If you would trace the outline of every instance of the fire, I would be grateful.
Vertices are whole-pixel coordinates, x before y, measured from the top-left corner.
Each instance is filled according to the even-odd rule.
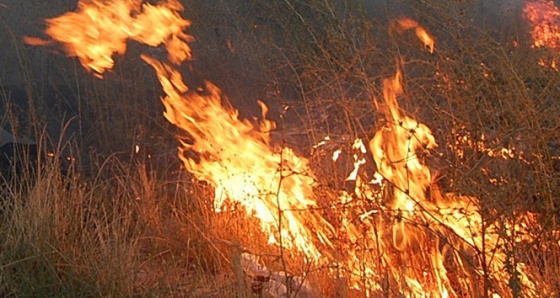
[[[560,10],[555,5],[553,0],[532,0],[527,2],[524,11],[525,16],[530,22],[532,27],[533,47],[537,48],[541,47],[556,48],[560,48]]]
[[[421,164],[415,153],[417,149],[431,149],[437,146],[429,128],[422,124],[402,114],[397,103],[397,96],[402,93],[401,74],[399,70],[395,77],[384,81],[383,93],[386,103],[385,107],[378,105],[385,113],[388,121],[397,126],[391,126],[384,130],[377,132],[369,144],[380,173],[387,179],[393,182],[399,191],[393,207],[397,209],[412,211],[415,204],[410,198],[423,198],[431,180],[429,169]]]
[[[143,4],[141,0],[79,1],[77,12],[70,12],[58,17],[46,20],[47,25],[46,34],[63,45],[64,49],[69,56],[76,56],[87,70],[94,70],[99,76],[114,65],[113,54],[123,55],[126,51],[126,43],[129,38],[156,48],[163,43],[168,51],[168,59],[178,65],[190,57],[190,49],[186,42],[193,39],[183,32],[191,24],[178,14],[184,8],[175,0],[170,0],[158,5]],[[34,45],[47,45],[51,42],[25,36],[24,42]]]
[[[184,9],[177,1],[171,0],[154,6],[141,1],[121,0],[106,1],[80,1],[77,12],[70,12],[47,21],[47,34],[55,41],[62,44],[68,56],[77,56],[85,68],[100,74],[113,67],[113,53],[124,54],[127,39],[132,39],[154,47],[164,44],[168,52],[168,60],[172,63],[163,63],[144,54],[141,58],[155,69],[166,96],[162,101],[166,109],[164,116],[172,123],[187,133],[188,137],[180,140],[179,155],[185,166],[197,179],[209,182],[215,189],[214,207],[217,212],[223,210],[226,200],[243,206],[249,215],[257,217],[261,222],[261,229],[268,235],[271,243],[302,252],[311,260],[317,260],[322,256],[317,245],[330,245],[329,237],[333,230],[330,224],[318,215],[300,212],[317,206],[312,189],[314,179],[306,159],[298,156],[289,148],[275,148],[271,145],[269,133],[276,125],[266,119],[266,107],[260,102],[263,112],[263,120],[258,124],[238,118],[238,111],[224,107],[219,89],[211,83],[206,84],[204,93],[192,90],[184,84],[180,72],[171,65],[180,63],[191,57],[189,47],[185,42],[193,39],[183,32],[191,23],[178,14]],[[44,45],[53,43],[33,38],[25,38],[28,43]],[[188,152],[194,152],[198,157],[188,157]]]
[[[387,212],[395,213],[395,219],[386,224],[392,228],[392,243],[384,243],[383,246],[392,246],[400,252],[399,261],[410,266],[403,268],[392,268],[395,277],[402,276],[401,282],[407,285],[408,290],[402,290],[413,296],[428,292],[437,297],[454,297],[463,296],[455,290],[469,288],[465,280],[450,280],[447,268],[456,268],[463,277],[477,275],[466,267],[463,255],[472,255],[473,251],[482,252],[479,262],[493,261],[487,264],[480,264],[481,267],[491,267],[490,279],[498,290],[496,294],[507,292],[508,276],[503,270],[510,261],[504,249],[505,242],[498,234],[499,226],[489,226],[483,234],[484,223],[477,198],[450,194],[442,194],[437,186],[432,184],[430,169],[422,161],[427,150],[434,149],[437,145],[430,129],[426,126],[403,114],[398,105],[397,98],[403,92],[401,71],[397,71],[395,78],[385,79],[383,90],[385,104],[376,102],[378,108],[384,112],[387,121],[386,126],[375,134],[369,145],[380,174],[392,190]],[[523,265],[519,264],[514,270],[519,273],[527,295],[534,296],[536,289],[534,284],[522,270]],[[387,258],[387,263],[394,264],[399,259]],[[426,269],[415,271],[415,267]],[[418,248],[423,252],[417,253]],[[456,283],[462,284],[457,288]]]
[[[489,140],[483,133],[475,140],[475,136],[470,132],[469,132],[467,127],[463,125],[462,127],[452,129],[452,134],[454,137],[454,141],[447,144],[448,148],[452,149],[458,158],[465,158],[465,149],[468,148],[487,155],[487,156],[506,160],[509,159],[516,159],[527,164],[531,162],[527,160],[523,151],[510,144],[506,146],[501,145],[502,142],[498,139]]]
[[[285,239],[279,244],[289,248],[293,248],[305,253],[310,258],[316,260],[322,255],[315,243],[329,244],[330,225],[317,215],[289,210],[305,210],[317,206],[313,193],[312,185],[314,181],[306,159],[298,156],[289,148],[273,150],[268,132],[276,126],[273,122],[266,120],[266,108],[263,104],[263,121],[258,125],[246,120],[240,120],[237,111],[225,108],[222,104],[223,99],[218,88],[208,82],[203,93],[189,90],[183,83],[180,73],[172,67],[143,55],[144,60],[154,68],[167,96],[162,99],[166,110],[164,115],[169,121],[189,134],[188,138],[181,140],[180,156],[186,168],[199,179],[211,183],[215,189],[214,204],[216,211],[221,211],[226,200],[241,204],[249,214],[260,218],[262,230],[276,239]],[[188,157],[187,151],[199,153],[197,158]]]
[[[432,173],[424,161],[437,146],[434,136],[427,126],[406,115],[398,106],[398,97],[404,92],[401,69],[383,82],[383,100],[376,100],[376,107],[384,113],[386,123],[369,141],[369,148],[377,167],[377,172],[370,183],[362,183],[358,169],[365,163],[366,145],[358,138],[353,145],[355,165],[347,180],[357,181],[355,195],[343,192],[329,210],[337,213],[330,217],[310,209],[318,207],[314,188],[315,178],[307,159],[297,155],[291,148],[274,146],[269,135],[276,123],[266,119],[267,107],[261,102],[262,116],[261,121],[242,119],[216,86],[208,81],[202,88],[194,89],[186,85],[176,65],[191,57],[187,42],[192,38],[183,32],[191,23],[178,15],[183,8],[177,1],[168,1],[154,6],[138,1],[81,1],[78,10],[47,21],[47,33],[54,41],[61,43],[69,56],[77,56],[85,68],[100,74],[114,66],[113,55],[126,52],[126,39],[133,39],[154,47],[164,44],[168,52],[167,63],[146,55],[140,57],[155,70],[165,95],[162,99],[166,119],[185,133],[179,139],[179,157],[188,171],[199,180],[209,182],[215,189],[214,208],[217,213],[232,207],[259,219],[261,229],[269,239],[269,244],[292,251],[320,268],[330,268],[331,276],[347,278],[349,287],[360,290],[365,296],[377,296],[395,289],[407,297],[450,297],[481,296],[481,279],[490,291],[490,295],[512,296],[509,288],[513,276],[517,277],[526,296],[536,296],[537,283],[523,264],[514,261],[506,249],[508,245],[499,232],[504,227],[511,231],[523,230],[525,226],[512,224],[508,226],[484,222],[477,198],[441,192],[433,182]],[[415,29],[417,35],[433,54],[435,41],[418,23],[403,17],[397,21],[399,30]],[[512,153],[487,151],[510,158]],[[341,151],[332,154],[335,163]],[[35,40],[34,44],[48,44]]]
[[[408,31],[406,30],[414,29],[417,36],[424,44],[431,54],[433,54],[435,50],[435,42],[433,38],[423,27],[419,25],[416,21],[409,18],[401,18],[396,20],[396,27],[398,32]]]
[[[532,30],[532,37],[533,39],[532,48],[542,48],[544,47],[555,50],[560,48],[560,11],[552,0],[532,0],[527,2],[524,8],[524,15],[529,22]],[[557,56],[555,57],[541,57],[538,62],[539,65],[558,71]]]

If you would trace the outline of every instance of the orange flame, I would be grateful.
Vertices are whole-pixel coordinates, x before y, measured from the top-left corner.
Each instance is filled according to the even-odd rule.
[[[423,152],[436,147],[435,139],[428,127],[403,114],[398,105],[397,98],[403,91],[400,69],[393,78],[385,80],[383,89],[385,104],[376,102],[379,109],[384,111],[387,122],[386,127],[375,134],[369,145],[380,174],[387,180],[392,190],[392,198],[388,205],[389,209],[396,213],[397,220],[392,223],[392,245],[401,252],[400,261],[418,268],[429,268],[420,271],[409,268],[392,268],[395,276],[404,276],[401,281],[406,287],[401,290],[414,296],[429,292],[437,297],[460,296],[448,275],[447,267],[454,266],[462,276],[473,275],[464,264],[463,255],[473,251],[483,252],[480,262],[492,261],[480,266],[491,268],[490,279],[494,284],[497,293],[507,293],[509,278],[503,269],[509,262],[508,255],[503,248],[505,243],[498,233],[498,226],[490,225],[485,228],[476,198],[451,194],[442,194],[436,186],[431,184],[431,172],[422,161]],[[536,293],[535,285],[523,270],[523,264],[517,264],[515,270],[519,275],[526,294],[533,297]],[[388,263],[394,263],[397,259],[387,258]],[[458,280],[453,283],[465,283],[465,280]],[[469,288],[467,284],[462,284],[460,288]],[[423,252],[414,251],[420,248]]]
[[[142,54],[141,58],[155,69],[166,96],[162,101],[166,109],[164,116],[171,122],[186,132],[190,138],[181,139],[180,156],[186,168],[200,180],[210,182],[215,189],[215,210],[219,212],[228,200],[242,205],[249,215],[257,217],[261,222],[261,228],[270,238],[270,242],[302,252],[310,259],[317,260],[321,255],[317,245],[331,246],[329,239],[333,227],[321,217],[304,211],[317,206],[312,188],[314,180],[306,159],[298,156],[289,148],[273,149],[268,132],[275,128],[275,123],[266,119],[267,108],[263,103],[259,103],[263,110],[263,121],[257,124],[239,119],[237,110],[224,107],[219,89],[211,83],[206,83],[205,94],[192,90],[184,84],[181,74],[171,65]],[[133,39],[151,46],[165,45],[168,52],[168,58],[174,65],[190,58],[190,49],[186,42],[192,39],[182,31],[191,24],[177,13],[184,8],[178,2],[171,0],[155,6],[144,4],[139,0],[113,0],[109,1],[80,1],[77,13],[70,12],[56,18],[47,20],[48,28],[46,32],[55,41],[63,44],[68,55],[78,57],[86,69],[93,70],[99,74],[113,67],[114,62],[111,56],[115,53],[125,54],[127,38]],[[47,45],[52,42],[26,37],[27,42],[38,45]],[[194,152],[198,157],[188,157],[188,152]]]
[[[560,10],[555,5],[553,0],[531,0],[526,3],[524,10],[525,17],[530,21],[532,27],[533,47],[539,47],[560,48]]]
[[[410,211],[414,208],[415,203],[409,198],[423,198],[431,180],[429,169],[421,164],[414,152],[419,149],[431,149],[437,146],[429,128],[422,124],[402,114],[397,103],[397,96],[403,92],[401,82],[401,74],[399,70],[394,78],[385,80],[383,90],[384,95],[387,106],[383,108],[387,118],[395,126],[388,131],[383,130],[376,133],[369,145],[380,173],[395,184],[401,190],[395,201],[395,208]]]
[[[545,48],[556,49],[560,48],[560,10],[556,6],[552,0],[532,0],[527,2],[524,11],[525,18],[529,21],[532,32],[531,32],[533,41],[532,46],[534,48]],[[539,58],[538,64],[543,67],[552,69],[558,71],[557,60],[557,57],[543,57]]]
[[[86,70],[93,70],[99,75],[114,65],[113,54],[123,55],[126,51],[126,42],[129,38],[148,45],[154,47],[164,44],[168,52],[169,60],[178,64],[190,58],[190,47],[185,43],[193,38],[182,32],[191,24],[177,13],[184,8],[175,0],[170,0],[159,5],[142,4],[141,0],[82,1],[78,3],[78,12],[69,12],[61,16],[46,20],[47,25],[46,34],[63,45],[64,49],[69,56],[77,56]],[[25,37],[24,42],[34,45],[45,45],[50,43],[36,38]]]
[[[419,25],[416,21],[409,18],[401,18],[396,20],[396,27],[398,32],[403,32],[412,29],[414,29],[417,36],[424,44],[431,54],[433,54],[435,50],[435,42],[433,38],[423,27]]]
[[[240,119],[238,111],[223,104],[224,98],[217,87],[208,82],[202,90],[193,90],[184,83],[181,74],[173,65],[189,58],[188,35],[182,32],[190,23],[178,16],[182,6],[173,0],[154,7],[139,1],[114,0],[105,2],[80,2],[79,11],[49,20],[48,34],[56,41],[62,43],[70,56],[78,56],[84,67],[100,74],[113,66],[112,54],[126,51],[126,39],[131,38],[153,46],[165,43],[171,63],[165,63],[142,54],[141,58],[155,69],[166,96],[161,99],[165,107],[164,117],[189,135],[180,139],[180,157],[184,165],[197,179],[209,182],[215,188],[214,207],[218,212],[226,208],[226,200],[242,206],[248,214],[259,219],[261,228],[269,237],[269,242],[303,253],[306,259],[337,266],[334,274],[348,276],[350,286],[363,291],[369,297],[387,290],[381,280],[385,275],[389,283],[395,281],[399,292],[410,297],[457,297],[480,294],[476,284],[468,283],[483,277],[490,283],[496,294],[508,296],[509,274],[503,270],[510,265],[519,276],[526,296],[536,296],[536,286],[521,264],[511,265],[496,225],[485,225],[476,198],[442,193],[431,182],[431,173],[423,160],[426,151],[437,147],[434,137],[427,126],[405,115],[398,106],[398,96],[403,93],[401,70],[383,83],[384,103],[376,102],[378,108],[385,113],[386,124],[368,144],[378,169],[374,182],[359,185],[365,189],[357,193],[366,203],[377,204],[377,208],[367,208],[356,204],[356,209],[335,210],[341,223],[336,225],[326,220],[321,213],[308,210],[317,206],[313,188],[314,176],[305,158],[297,156],[290,148],[274,148],[268,132],[275,128],[275,123],[266,119],[267,107],[260,102],[263,112],[261,122]],[[415,21],[404,18],[397,21],[400,30],[415,29],[418,36],[433,53],[434,41]],[[358,169],[365,161],[358,153],[354,156],[355,167],[348,180],[359,182]],[[377,199],[379,192],[367,187],[374,184],[383,186],[386,202]],[[362,140],[356,140],[353,149],[361,154],[366,152]],[[343,194],[339,199],[346,205],[355,201],[351,195]],[[336,259],[331,254],[333,248],[337,250]],[[109,31],[115,35],[105,37]]]
[[[262,103],[264,119],[258,126],[247,120],[239,120],[237,111],[225,108],[221,103],[223,99],[218,88],[210,83],[206,84],[205,94],[190,90],[184,84],[178,71],[167,65],[143,55],[144,60],[154,68],[167,96],[163,100],[166,110],[164,115],[172,123],[190,134],[189,140],[183,139],[179,155],[188,170],[201,180],[207,181],[215,187],[215,210],[220,211],[226,199],[239,203],[245,207],[248,213],[260,219],[263,231],[277,239],[285,239],[281,244],[288,248],[294,248],[305,253],[308,257],[317,260],[321,255],[316,245],[317,239],[325,244],[329,243],[328,237],[331,232],[330,225],[323,219],[310,213],[305,213],[289,210],[305,210],[316,206],[312,188],[313,178],[306,159],[299,157],[289,148],[282,148],[279,153],[272,149],[268,132],[276,126],[273,122],[266,120],[266,108]],[[198,152],[198,159],[187,157],[187,151]]]

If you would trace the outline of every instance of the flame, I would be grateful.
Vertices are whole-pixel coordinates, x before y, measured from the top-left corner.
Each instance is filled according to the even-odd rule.
[[[190,49],[186,42],[193,39],[183,32],[191,23],[183,19],[178,12],[183,10],[181,4],[175,0],[171,0],[157,5],[143,4],[141,0],[83,1],[78,2],[78,8],[76,12],[69,12],[58,17],[46,20],[47,26],[45,33],[54,40],[62,44],[66,53],[70,56],[76,56],[87,70],[94,70],[99,76],[114,65],[113,54],[123,55],[126,51],[126,43],[129,38],[154,47],[164,44],[168,52],[168,59],[178,65],[190,57]],[[24,42],[34,45],[48,45],[51,41],[44,41],[36,38],[24,37]]]
[[[532,164],[526,157],[526,153],[510,144],[506,146],[503,145],[501,140],[497,138],[491,140],[482,133],[475,141],[475,136],[470,132],[466,126],[463,125],[452,129],[452,134],[454,137],[454,141],[447,144],[448,148],[452,149],[459,158],[465,158],[465,149],[468,148],[477,152],[485,154],[490,157],[507,160],[510,159],[515,159],[527,164]]]
[[[141,55],[142,59],[154,68],[167,96],[162,99],[165,109],[164,116],[189,136],[180,140],[179,155],[185,166],[198,180],[210,182],[215,189],[214,207],[217,212],[224,210],[226,200],[243,206],[248,214],[260,220],[262,230],[269,236],[269,243],[303,252],[310,260],[318,260],[322,255],[317,245],[331,246],[329,239],[332,229],[329,223],[318,215],[303,211],[317,206],[313,192],[314,178],[306,159],[298,156],[289,148],[273,148],[268,132],[275,128],[275,123],[266,119],[267,108],[263,103],[259,103],[263,110],[263,119],[259,124],[240,119],[237,111],[221,104],[224,99],[216,86],[208,82],[203,93],[191,89],[184,84],[181,74],[173,65],[190,58],[190,49],[186,42],[193,39],[183,32],[191,23],[178,14],[184,8],[176,1],[172,0],[156,5],[144,4],[138,0],[113,0],[109,1],[80,1],[77,12],[69,12],[61,16],[47,20],[47,33],[54,41],[44,41],[34,38],[25,38],[26,42],[37,45],[49,45],[54,42],[62,43],[68,56],[77,56],[85,68],[100,74],[114,66],[113,53],[124,54],[127,39],[132,39],[154,47],[164,43],[170,63],[164,63],[146,55]]]
[[[522,283],[525,296],[536,296],[535,278],[525,271],[524,264],[512,262],[504,239],[499,234],[500,224],[486,223],[482,217],[477,198],[443,193],[433,184],[430,170],[423,161],[429,152],[437,148],[434,136],[427,126],[406,115],[398,106],[398,96],[404,93],[400,68],[393,77],[383,81],[383,101],[376,101],[376,107],[385,114],[386,123],[369,141],[369,148],[378,169],[370,183],[361,183],[357,171],[365,162],[366,147],[359,138],[353,144],[355,167],[347,179],[356,181],[355,196],[343,192],[333,205],[334,217],[310,210],[318,206],[313,187],[315,180],[307,159],[299,156],[290,148],[273,146],[269,133],[276,125],[266,118],[267,108],[262,102],[262,121],[242,119],[216,86],[208,82],[200,89],[193,89],[185,84],[175,65],[191,57],[187,42],[191,38],[182,31],[191,23],[178,15],[183,8],[177,1],[168,1],[154,6],[136,1],[81,1],[77,12],[48,20],[47,34],[55,41],[63,44],[68,55],[78,57],[85,68],[100,74],[113,66],[112,54],[124,54],[128,38],[154,46],[164,44],[168,52],[168,63],[146,55],[140,57],[155,70],[165,95],[162,99],[166,119],[184,132],[180,139],[179,156],[187,170],[199,180],[206,181],[215,188],[214,208],[218,213],[230,207],[242,206],[248,216],[256,217],[270,244],[298,252],[307,260],[331,269],[334,276],[347,278],[351,287],[362,291],[367,296],[378,296],[389,291],[386,284],[395,284],[398,291],[407,297],[458,297],[481,294],[477,281],[484,279],[496,295],[508,296],[511,275],[503,269],[511,267]],[[417,22],[403,17],[396,21],[401,31],[415,29],[417,35],[433,54],[435,42]],[[507,225],[509,231],[523,230],[525,226]],[[506,151],[495,152],[504,158],[511,157],[512,152]]]
[[[397,209],[412,210],[415,204],[410,198],[423,198],[431,180],[429,169],[421,164],[415,153],[417,149],[431,149],[437,146],[429,128],[422,124],[402,114],[397,103],[397,96],[403,92],[401,82],[401,74],[399,70],[395,77],[384,81],[383,93],[387,106],[383,107],[388,121],[394,125],[376,133],[374,137],[370,142],[370,148],[381,175],[394,183],[396,187],[401,189],[393,207]]]
[[[340,149],[338,149],[334,151],[332,155],[332,160],[336,162],[337,161],[339,157],[342,152],[342,150]]]
[[[552,0],[532,0],[527,2],[524,8],[524,12],[525,18],[529,21],[532,32],[531,32],[533,41],[532,46],[534,48],[543,48],[556,49],[560,48],[560,11]],[[557,56],[555,57],[539,58],[538,64],[543,67],[549,68],[558,71]]]
[[[358,173],[360,167],[366,163],[366,159],[358,155],[359,152],[361,156],[362,155],[366,153],[367,153],[366,148],[363,142],[360,138],[358,138],[354,140],[352,147],[352,149],[357,152],[353,154],[354,162],[354,168],[352,171],[345,180],[346,181],[356,181]]]
[[[416,21],[409,18],[402,17],[396,20],[396,27],[398,32],[403,32],[412,29],[414,29],[417,36],[424,44],[431,54],[433,54],[435,50],[435,42],[432,36],[421,26]]]
[[[400,281],[406,285],[401,290],[415,296],[429,291],[436,297],[460,296],[449,277],[447,268],[453,267],[459,269],[459,275],[467,276],[475,274],[467,269],[463,255],[475,251],[482,252],[480,262],[489,262],[479,265],[483,267],[489,267],[489,278],[494,284],[497,294],[507,293],[508,277],[504,270],[510,261],[507,252],[502,248],[506,245],[498,232],[499,226],[492,224],[484,229],[485,224],[478,206],[477,198],[452,194],[442,194],[436,186],[431,184],[431,172],[422,160],[425,151],[438,147],[429,127],[403,114],[398,105],[397,98],[403,91],[401,73],[399,69],[394,78],[385,79],[383,90],[385,104],[376,102],[379,109],[384,111],[387,122],[386,126],[375,134],[369,145],[380,174],[390,185],[392,196],[388,204],[389,210],[397,214],[397,219],[392,222],[392,243],[384,243],[384,247],[391,245],[401,252],[400,259],[387,258],[388,264],[394,264],[398,261],[411,266],[403,269],[392,267],[394,276],[404,276]],[[523,264],[518,264],[515,268],[524,286],[524,293],[529,296],[536,296],[536,286],[523,270]],[[463,279],[454,282],[462,284],[460,288],[470,288]],[[501,152],[504,158],[510,158],[510,152]],[[412,267],[428,269],[414,271]],[[426,253],[413,252],[419,248]]]
[[[530,23],[532,27],[533,47],[537,48],[541,47],[556,48],[560,47],[560,10],[555,5],[553,0],[532,0],[527,2],[523,12]]]
[[[183,83],[180,73],[172,67],[143,55],[144,60],[154,68],[167,96],[162,99],[165,107],[164,115],[169,121],[189,134],[188,138],[182,140],[179,155],[187,169],[199,179],[211,183],[215,189],[215,210],[220,211],[226,199],[238,203],[245,207],[249,215],[254,215],[260,219],[263,231],[268,235],[275,235],[275,239],[284,238],[282,245],[302,251],[311,259],[318,259],[321,255],[315,243],[317,239],[328,244],[329,224],[321,218],[308,213],[291,212],[288,210],[305,210],[317,206],[311,185],[314,181],[306,159],[298,156],[289,148],[281,148],[278,152],[272,149],[268,132],[275,127],[274,123],[266,119],[266,108],[263,103],[263,121],[258,125],[246,120],[240,120],[237,111],[225,108],[222,104],[223,99],[218,88],[210,83],[205,84],[205,95],[192,91]],[[188,151],[198,153],[198,157],[188,157]]]

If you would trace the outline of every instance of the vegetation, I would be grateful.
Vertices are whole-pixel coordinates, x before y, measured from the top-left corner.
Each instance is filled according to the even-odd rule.
[[[539,65],[540,60],[560,59],[558,49],[532,48],[528,25],[521,21],[509,26],[499,23],[483,22],[486,11],[473,1],[389,1],[371,6],[354,1],[266,1],[244,0],[212,1],[184,0],[186,18],[194,21],[189,33],[198,39],[192,46],[194,58],[184,70],[189,85],[194,86],[208,79],[219,86],[245,118],[261,114],[255,100],[262,99],[271,109],[269,117],[278,122],[278,130],[272,133],[276,143],[288,145],[309,159],[322,191],[335,198],[353,167],[351,155],[334,164],[330,157],[336,148],[349,148],[356,137],[367,141],[384,122],[372,99],[382,99],[382,79],[392,75],[399,64],[405,73],[405,96],[399,100],[403,110],[432,129],[439,145],[427,160],[444,191],[478,197],[485,223],[515,223],[520,213],[530,211],[536,218],[532,241],[518,242],[503,229],[513,261],[526,263],[540,269],[539,276],[557,295],[560,290],[560,211],[560,77],[557,70]],[[159,98],[162,94],[153,71],[137,57],[145,48],[132,43],[126,55],[117,59],[116,68],[101,81],[82,69],[76,61],[22,44],[17,26],[3,16],[11,13],[0,6],[2,32],[0,47],[14,51],[23,84],[18,88],[0,81],[2,104],[0,125],[15,134],[32,136],[38,142],[38,166],[0,181],[0,296],[12,297],[171,296],[215,297],[253,297],[239,266],[239,256],[249,245],[256,250],[267,242],[253,221],[237,212],[213,213],[212,208],[213,189],[203,182],[195,181],[182,167],[176,155],[176,129],[163,118]],[[411,32],[398,33],[391,28],[391,19],[405,15],[415,19],[436,38],[436,53],[430,54]],[[32,23],[63,13],[64,0],[55,5],[36,3]],[[491,158],[487,151],[461,141],[464,135],[490,149],[513,149],[513,158]],[[511,297],[521,295],[515,270],[505,268],[510,274]],[[359,175],[370,180],[376,167],[371,159]],[[334,141],[330,145],[316,149],[312,146],[328,136]],[[483,281],[479,296],[489,295],[491,285]],[[321,294],[334,293],[332,284],[325,282]],[[387,297],[396,297],[395,289],[387,289]],[[510,13],[522,20],[518,9]]]

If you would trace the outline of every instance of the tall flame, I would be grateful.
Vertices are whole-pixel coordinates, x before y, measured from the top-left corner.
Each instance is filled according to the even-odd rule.
[[[258,124],[240,119],[237,111],[222,105],[223,98],[218,88],[210,83],[206,84],[204,93],[191,90],[184,83],[180,72],[172,66],[190,58],[190,49],[186,42],[193,38],[183,32],[190,23],[178,14],[184,8],[175,0],[169,0],[158,5],[143,4],[141,0],[110,0],[106,1],[80,1],[77,12],[70,12],[47,21],[47,34],[55,41],[62,44],[68,56],[77,56],[85,68],[100,74],[113,67],[113,53],[124,54],[127,39],[132,39],[154,47],[164,44],[168,52],[168,60],[172,63],[163,63],[144,54],[141,58],[154,68],[167,96],[162,99],[165,109],[164,116],[190,136],[181,140],[180,157],[186,167],[197,179],[211,183],[215,189],[214,208],[219,212],[227,200],[243,205],[249,215],[255,216],[260,220],[262,229],[270,238],[270,242],[302,252],[311,260],[317,260],[322,255],[316,245],[330,245],[329,238],[333,227],[319,215],[308,211],[317,206],[311,185],[315,182],[306,159],[298,156],[289,148],[276,149],[271,145],[269,133],[276,125],[266,119],[266,107],[260,102],[263,112],[263,120]],[[26,37],[26,42],[37,45],[46,45],[52,42]],[[197,157],[189,157],[188,152],[194,152]]]
[[[218,88],[210,83],[206,84],[204,93],[190,90],[183,82],[180,74],[170,66],[143,55],[144,60],[154,67],[167,96],[163,100],[166,110],[164,115],[169,121],[189,134],[189,138],[181,140],[180,155],[187,169],[199,179],[211,183],[215,189],[215,208],[218,212],[226,199],[244,205],[249,215],[253,214],[260,219],[263,232],[277,239],[283,237],[282,245],[302,251],[310,258],[317,260],[321,255],[316,245],[317,239],[327,245],[331,226],[319,216],[307,212],[303,213],[296,210],[306,210],[316,206],[312,188],[313,178],[306,159],[298,156],[289,148],[283,148],[278,151],[272,149],[268,132],[276,126],[273,122],[266,120],[266,109],[263,104],[263,121],[258,125],[246,120],[240,120],[237,111],[225,108],[222,104],[223,99]],[[188,157],[187,151],[196,152],[198,157]]]
[[[351,195],[343,194],[339,198],[346,207],[354,203],[355,209],[333,209],[338,213],[327,221],[323,214],[312,210],[317,204],[313,188],[314,176],[306,159],[297,155],[289,148],[274,147],[268,134],[276,124],[266,119],[267,107],[260,102],[263,112],[261,121],[241,119],[238,111],[224,104],[227,100],[216,86],[207,82],[203,88],[194,90],[185,84],[175,65],[190,57],[190,50],[186,42],[191,38],[182,31],[191,23],[179,17],[183,6],[172,0],[153,6],[137,0],[81,1],[76,12],[48,20],[47,34],[63,45],[69,56],[77,56],[85,68],[100,74],[113,66],[112,55],[125,53],[127,39],[133,39],[151,46],[166,45],[169,63],[145,55],[141,56],[156,72],[165,94],[162,99],[166,119],[185,132],[180,138],[179,156],[187,170],[200,180],[209,182],[215,188],[214,207],[217,213],[229,206],[225,202],[234,202],[233,207],[242,206],[248,215],[259,219],[261,228],[270,242],[303,254],[306,259],[334,268],[332,274],[348,277],[350,286],[372,296],[389,291],[386,284],[394,282],[399,292],[408,297],[459,297],[482,294],[478,287],[481,279],[497,295],[510,296],[510,277],[515,274],[523,285],[523,293],[528,296],[536,296],[536,284],[521,263],[512,262],[503,239],[498,232],[498,224],[486,223],[481,215],[477,198],[442,193],[432,182],[431,172],[424,161],[427,151],[437,148],[434,136],[427,126],[405,115],[398,105],[398,96],[403,93],[402,74],[399,69],[394,77],[384,80],[383,89],[384,101],[376,102],[378,109],[384,113],[386,122],[368,144],[378,169],[375,185],[383,184],[381,193],[359,180],[358,169],[367,160],[359,156],[366,152],[362,140],[355,140],[355,168],[348,178],[365,189],[357,195],[365,199],[358,202]],[[434,39],[415,21],[403,18],[397,21],[399,30],[415,29],[417,35],[433,53]],[[29,38],[28,42],[40,45],[48,43]]]
[[[464,256],[480,251],[477,268],[489,268],[487,276],[497,293],[508,293],[509,274],[504,270],[511,262],[504,248],[504,240],[498,233],[498,226],[484,223],[477,198],[450,194],[442,194],[437,186],[432,184],[430,169],[422,161],[423,152],[437,146],[431,131],[428,127],[403,114],[398,105],[397,97],[403,92],[401,73],[399,69],[394,78],[386,79],[383,86],[384,104],[376,102],[379,109],[384,112],[387,123],[385,127],[375,134],[369,145],[379,172],[389,183],[392,195],[388,204],[389,211],[396,214],[396,219],[392,223],[392,246],[401,252],[400,261],[409,266],[404,269],[393,268],[394,276],[405,276],[401,281],[409,287],[401,290],[415,296],[430,291],[435,297],[462,296],[455,288],[470,289],[465,278],[477,274],[464,265],[465,261]],[[533,296],[537,293],[535,285],[523,271],[523,264],[516,264],[514,270],[519,274],[526,295]],[[449,279],[447,268],[456,268],[463,277],[453,281]],[[388,263],[394,263],[396,259],[388,258]],[[462,284],[458,288],[454,283]],[[475,290],[471,293],[480,293]],[[420,270],[414,268],[425,268]]]
[[[383,90],[386,106],[381,109],[385,111],[387,120],[391,123],[388,129],[378,131],[370,143],[370,148],[380,173],[401,190],[397,192],[393,208],[405,211],[412,211],[416,203],[411,198],[423,199],[431,180],[429,168],[421,164],[416,153],[420,149],[431,149],[437,146],[429,128],[422,124],[402,114],[398,107],[397,96],[403,92],[401,82],[401,74],[399,70],[395,77],[384,81]]]

